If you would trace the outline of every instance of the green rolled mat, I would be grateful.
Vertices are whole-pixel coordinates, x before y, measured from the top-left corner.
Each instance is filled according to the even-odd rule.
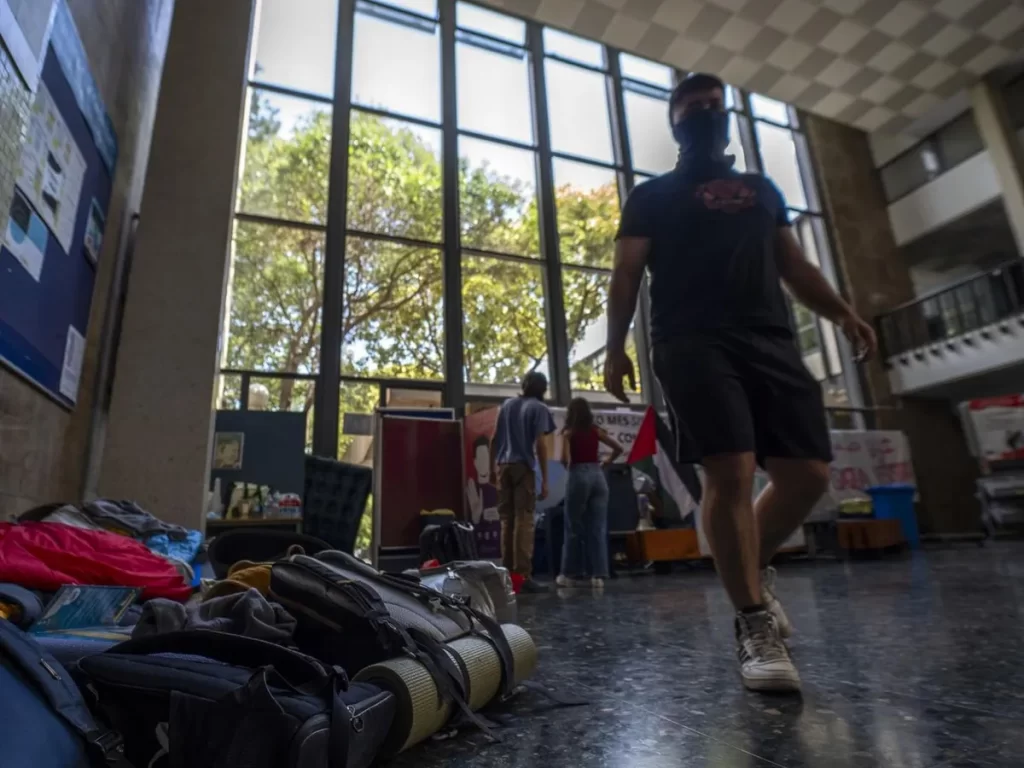
[[[428,738],[442,729],[452,714],[452,705],[441,700],[436,684],[424,666],[413,659],[400,657],[366,667],[355,676],[354,680],[372,683],[392,692],[397,701],[395,719],[381,750],[382,756],[392,756]],[[500,659],[492,644],[483,637],[468,635],[446,644],[447,650],[463,674],[470,707],[475,712],[497,697],[501,687],[502,673]],[[513,653],[515,684],[521,683],[533,674],[537,663],[537,648],[529,634],[518,625],[506,624],[501,627]]]

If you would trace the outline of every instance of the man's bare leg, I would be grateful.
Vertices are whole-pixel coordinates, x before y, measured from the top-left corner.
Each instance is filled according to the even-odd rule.
[[[829,467],[827,463],[815,460],[769,459],[764,463],[772,481],[759,496],[754,506],[759,531],[760,549],[760,568],[765,569],[778,549],[799,527],[828,488],[829,480]],[[782,637],[789,637],[793,629],[789,619],[776,596],[774,586],[774,571],[770,569],[762,580],[761,600],[775,617]]]
[[[759,557],[758,531],[752,507],[753,478],[756,464],[754,453],[742,453],[707,457],[703,461],[705,480],[702,508],[703,529],[710,545],[717,570],[732,603],[739,610],[760,604]]]
[[[823,494],[827,491],[830,477],[829,466],[826,462],[815,460],[789,459],[766,459],[765,467],[771,479],[770,483],[759,496],[754,506],[759,532],[760,567],[765,567],[782,544],[799,528]]]
[[[755,469],[755,456],[751,452],[708,457],[703,462],[706,480],[702,513],[703,528],[710,544],[720,578],[737,611],[735,622],[738,658],[744,685],[752,690],[797,691],[800,687],[800,679],[780,635],[776,621],[763,602],[760,578],[760,550],[759,533],[752,503],[753,480]]]

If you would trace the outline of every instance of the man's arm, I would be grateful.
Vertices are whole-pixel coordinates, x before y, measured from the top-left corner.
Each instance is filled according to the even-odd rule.
[[[807,260],[801,246],[791,228],[787,226],[777,228],[777,259],[780,276],[795,298],[809,309],[836,324],[841,328],[855,348],[859,359],[866,359],[877,353],[877,340],[873,328],[858,317],[855,311],[833,288],[818,268]]]
[[[623,385],[623,378],[628,379],[630,386],[635,389],[635,375],[632,362],[625,353],[625,342],[635,313],[639,291],[651,246],[650,237],[621,237],[617,241],[609,294],[607,317],[607,338],[605,368],[605,389],[621,401],[628,402]]]

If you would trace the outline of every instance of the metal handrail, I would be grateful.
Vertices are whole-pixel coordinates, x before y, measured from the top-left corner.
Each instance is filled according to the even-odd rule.
[[[975,331],[980,331],[1024,313],[1024,260],[1018,258],[990,271],[958,282],[902,305],[875,318],[884,357],[889,359],[906,355],[936,344],[947,342]]]

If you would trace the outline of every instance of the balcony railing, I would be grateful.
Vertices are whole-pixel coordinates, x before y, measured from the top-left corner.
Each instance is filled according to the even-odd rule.
[[[897,357],[1000,322],[1011,317],[1024,313],[1024,259],[1017,259],[985,274],[976,276],[904,305],[876,318],[883,353],[886,358]]]

